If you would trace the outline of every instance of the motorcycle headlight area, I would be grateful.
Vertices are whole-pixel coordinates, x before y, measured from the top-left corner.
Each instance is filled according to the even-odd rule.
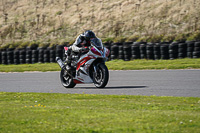
[[[91,48],[91,52],[97,55],[101,56],[101,53],[98,51],[93,47]]]

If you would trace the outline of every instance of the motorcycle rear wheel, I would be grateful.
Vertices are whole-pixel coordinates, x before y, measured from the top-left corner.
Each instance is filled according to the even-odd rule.
[[[107,66],[105,64],[101,64],[99,65],[98,66],[97,73],[93,72],[93,77],[94,85],[98,88],[103,88],[107,85],[109,78],[109,74]]]
[[[63,68],[60,73],[60,78],[62,85],[66,88],[74,88],[76,84],[73,82],[73,78],[68,75],[70,74],[67,74],[67,73]]]

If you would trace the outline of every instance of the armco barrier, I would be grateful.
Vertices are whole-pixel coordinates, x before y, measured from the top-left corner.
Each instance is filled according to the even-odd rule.
[[[111,43],[104,43],[105,47],[109,49],[110,51],[109,60],[117,59],[121,59],[127,61],[133,59],[147,59],[151,60],[166,59],[189,58],[200,58],[200,41],[187,41],[187,42],[157,43],[135,42],[115,43],[109,44]],[[52,63],[56,62],[55,57],[57,56],[63,59],[65,58],[64,54],[64,50],[62,45],[57,45],[57,47],[55,48],[42,48],[44,47],[31,49],[32,48],[20,49],[1,49],[0,52],[0,64],[15,64],[34,63]]]

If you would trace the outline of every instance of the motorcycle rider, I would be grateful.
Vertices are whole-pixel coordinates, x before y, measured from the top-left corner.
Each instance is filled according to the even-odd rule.
[[[90,43],[91,39],[96,38],[96,36],[94,32],[90,30],[88,30],[78,36],[76,39],[76,40],[72,46],[72,51],[77,52],[81,52],[89,50],[88,49],[84,47],[90,46]]]
[[[69,47],[69,50],[70,48],[73,52],[72,53],[74,52],[79,54],[88,52],[89,50],[89,48],[86,48],[91,45],[91,40],[95,38],[97,38],[94,32],[90,30],[86,30],[85,32],[81,34],[77,37],[75,42],[74,42],[72,46]],[[68,58],[68,62],[69,66],[68,64],[67,69],[69,72],[71,69],[71,64],[70,66],[71,62],[71,59]],[[98,38],[100,42],[101,42],[101,39]],[[71,56],[72,56],[71,52],[70,55]]]

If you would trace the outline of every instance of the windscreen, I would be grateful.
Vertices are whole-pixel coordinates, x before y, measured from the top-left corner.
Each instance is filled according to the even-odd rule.
[[[100,39],[96,38],[95,38],[91,40],[91,43],[97,48],[101,50],[102,48],[103,50],[103,45]]]

